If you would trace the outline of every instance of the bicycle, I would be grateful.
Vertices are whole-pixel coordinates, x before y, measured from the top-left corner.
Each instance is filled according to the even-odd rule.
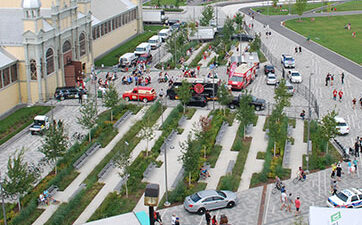
[[[276,184],[275,185],[271,192],[273,193],[271,194],[274,194],[278,192],[279,190],[280,192],[282,188],[285,188],[285,185],[281,182],[279,186]]]
[[[297,177],[293,179],[293,183],[296,184],[300,181],[303,182],[306,180],[306,174],[305,176],[304,174],[302,179],[299,175]]]

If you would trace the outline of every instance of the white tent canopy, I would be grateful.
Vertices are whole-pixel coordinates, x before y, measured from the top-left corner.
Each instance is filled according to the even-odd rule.
[[[309,209],[309,225],[361,225],[362,223],[362,209],[338,208],[317,207],[311,206]]]

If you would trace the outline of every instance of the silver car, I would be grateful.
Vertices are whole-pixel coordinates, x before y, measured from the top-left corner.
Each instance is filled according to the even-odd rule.
[[[186,197],[184,203],[184,208],[189,212],[193,213],[197,213],[201,215],[205,213],[206,210],[211,210],[228,207],[228,208],[232,208],[237,202],[237,197],[236,193],[229,191],[204,190],[193,194],[193,195]]]

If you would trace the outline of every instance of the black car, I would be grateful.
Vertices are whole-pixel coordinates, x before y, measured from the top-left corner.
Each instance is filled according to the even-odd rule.
[[[54,98],[58,100],[71,99],[75,99],[79,97],[80,92],[82,92],[82,94],[86,94],[88,92],[84,89],[82,89],[75,87],[57,87],[54,96]]]
[[[266,76],[268,73],[272,73],[275,74],[275,69],[273,65],[264,65],[264,72]]]
[[[252,102],[250,104],[255,107],[256,112],[257,111],[264,110],[266,106],[266,101],[263,99],[256,98],[255,96],[252,96]],[[230,104],[227,106],[231,109],[236,109],[234,108],[239,107],[240,100],[242,96],[243,95],[241,95],[234,97],[234,98]]]
[[[189,106],[196,106],[205,107],[207,105],[207,101],[205,97],[201,96],[192,96],[190,100],[187,104]]]
[[[254,40],[255,39],[251,36],[246,34],[240,33],[242,34],[233,34],[231,37],[232,40],[245,41],[249,42]]]

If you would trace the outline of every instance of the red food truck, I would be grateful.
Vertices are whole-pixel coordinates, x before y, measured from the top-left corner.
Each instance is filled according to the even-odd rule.
[[[231,88],[233,90],[241,90],[247,87],[255,78],[255,76],[257,68],[257,64],[241,64],[239,65],[235,62],[233,62],[230,67],[229,72],[228,84]]]

